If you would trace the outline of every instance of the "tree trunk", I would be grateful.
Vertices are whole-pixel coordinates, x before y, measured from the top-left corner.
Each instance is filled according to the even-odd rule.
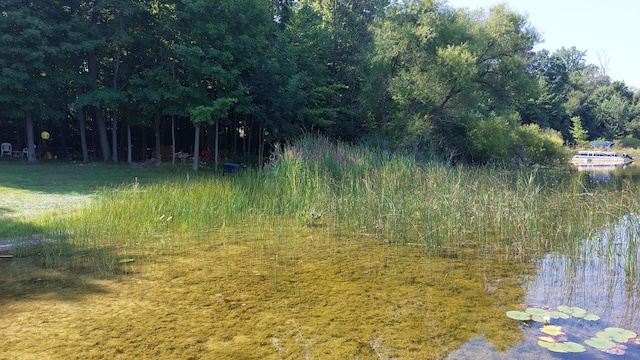
[[[219,125],[218,121],[216,121],[215,126],[215,137],[214,164],[214,169],[216,170],[218,169],[219,151]]]
[[[83,107],[78,110],[79,120],[81,147],[83,163],[89,163],[89,158],[87,146],[86,131],[86,117],[85,108]]]
[[[156,166],[160,166],[162,162],[161,155],[161,149],[160,128],[160,117],[159,115],[155,115],[154,121],[155,129],[155,135],[156,161]]]
[[[96,126],[98,129],[98,133],[102,156],[104,162],[108,162],[111,157],[110,153],[109,144],[104,115],[102,108],[94,106],[93,108],[95,112]]]
[[[113,109],[112,112],[112,116],[113,126],[112,133],[113,163],[118,163],[117,136],[118,119],[118,115],[117,110]],[[113,79],[113,91],[118,92],[117,81],[119,71],[121,52],[120,46],[118,44],[117,49],[117,53],[115,61]]]
[[[118,120],[117,117],[117,111],[113,109],[112,114],[113,119],[112,120],[113,124],[112,135],[112,159],[113,163],[118,163],[117,138],[118,138],[117,133]]]
[[[263,167],[263,155],[264,149],[263,140],[263,132],[262,127],[260,124],[258,127],[259,134],[258,132],[258,154],[259,170],[262,171]]]
[[[34,134],[33,123],[33,119],[31,111],[27,110],[25,113],[25,127],[27,139],[27,144],[28,150],[27,159],[28,163],[36,163],[37,159],[35,153]]]
[[[173,115],[171,118],[171,124],[172,144],[172,164],[175,164],[176,148],[175,143],[176,145],[175,132],[175,119]]]
[[[200,134],[200,129],[201,125],[199,124],[195,124],[195,133],[194,150],[193,163],[192,168],[194,171],[198,171],[199,163],[199,158],[198,153],[199,155]]]
[[[127,163],[130,164],[132,163],[132,147],[131,130],[131,126],[129,117],[127,117],[126,129],[127,133],[126,132],[127,138]]]

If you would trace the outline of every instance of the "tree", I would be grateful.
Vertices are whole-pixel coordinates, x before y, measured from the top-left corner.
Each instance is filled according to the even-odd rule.
[[[176,57],[181,65],[180,87],[178,91],[179,98],[191,115],[191,119],[196,129],[196,145],[194,149],[194,170],[197,170],[197,164],[199,148],[200,124],[214,122],[218,125],[223,115],[229,111],[232,104],[236,103],[240,97],[245,96],[244,86],[240,81],[245,73],[254,71],[260,65],[255,62],[255,55],[263,50],[265,34],[270,23],[268,7],[262,2],[254,0],[219,1],[215,2],[200,0],[179,4],[176,14],[177,23],[189,25],[179,29],[177,42],[174,46]]]
[[[588,131],[585,130],[582,126],[581,120],[579,116],[575,116],[571,118],[572,126],[570,130],[570,132],[575,142],[579,144],[583,144],[587,142],[588,136]]]
[[[383,83],[385,87],[372,86],[383,99],[378,98],[377,103],[384,103],[389,110],[382,113],[383,118],[379,120],[401,146],[431,147],[448,158],[468,156],[473,147],[469,146],[468,132],[473,126],[474,121],[512,111],[514,107],[524,107],[536,85],[527,72],[531,50],[538,38],[537,33],[528,25],[525,17],[509,11],[503,4],[492,8],[489,13],[458,10],[446,7],[432,1],[410,2],[393,4],[387,11],[387,16],[374,23],[375,38],[374,67],[379,70],[371,82]]]
[[[26,132],[28,153],[28,163],[36,162],[34,128],[34,120],[36,116],[45,119],[60,116],[59,107],[55,105],[56,100],[54,94],[58,86],[60,71],[58,67],[63,57],[57,32],[58,26],[53,22],[54,16],[50,14],[61,9],[57,7],[50,7],[46,4],[13,0],[5,0],[3,4],[0,20],[0,43],[3,49],[0,56],[0,107],[5,116],[16,119],[23,118]]]

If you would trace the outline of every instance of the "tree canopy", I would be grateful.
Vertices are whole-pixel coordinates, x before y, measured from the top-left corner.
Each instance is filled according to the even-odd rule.
[[[501,4],[485,10],[456,9],[439,0],[217,0],[64,0],[42,3],[20,0],[0,0],[0,72],[0,141],[29,148],[29,162],[53,150],[88,161],[92,159],[140,161],[153,157],[158,161],[168,161],[161,156],[163,147],[195,155],[194,166],[197,170],[198,156],[213,147],[222,158],[260,164],[270,146],[310,132],[352,142],[375,140],[390,147],[451,162],[487,163],[497,162],[553,163],[563,156],[560,146],[598,139],[640,138],[640,94],[622,82],[611,80],[601,68],[585,63],[585,51],[573,47],[534,51],[540,36],[526,17]],[[53,135],[47,141],[34,135],[44,131]]]

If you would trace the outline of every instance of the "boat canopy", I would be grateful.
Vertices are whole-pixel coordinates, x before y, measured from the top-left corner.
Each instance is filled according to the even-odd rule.
[[[590,143],[590,144],[595,147],[601,146],[606,148],[610,147],[614,145],[614,143],[609,141],[594,141]]]

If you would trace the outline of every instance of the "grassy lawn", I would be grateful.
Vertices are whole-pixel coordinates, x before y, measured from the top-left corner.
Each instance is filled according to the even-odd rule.
[[[55,219],[89,203],[97,194],[105,189],[136,184],[149,184],[185,178],[189,172],[191,177],[197,177],[185,165],[164,165],[159,167],[148,165],[124,165],[93,163],[87,164],[72,162],[42,162],[35,164],[12,160],[0,160],[0,237],[6,237],[28,235],[41,231],[42,221]]]

